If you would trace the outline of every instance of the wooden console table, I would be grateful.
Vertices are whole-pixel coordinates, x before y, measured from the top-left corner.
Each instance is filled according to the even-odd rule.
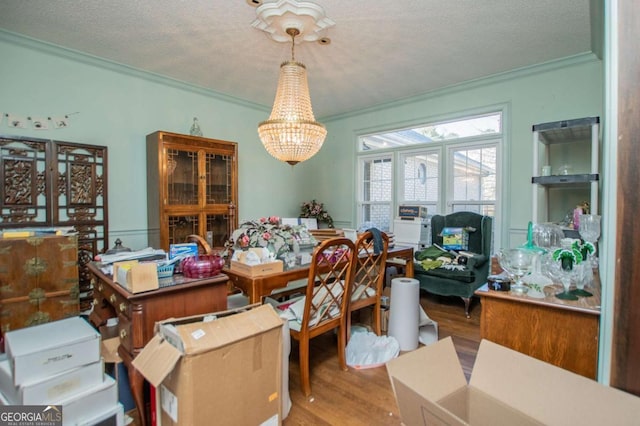
[[[288,269],[284,271],[260,276],[253,277],[242,272],[231,269],[225,267],[224,273],[228,275],[230,282],[236,287],[242,290],[249,297],[249,303],[261,303],[263,297],[270,295],[274,290],[285,287],[290,282],[307,278],[309,274],[309,264]],[[401,246],[396,246],[388,250],[388,264],[393,264],[394,259],[400,259],[404,261],[405,273],[406,277],[414,277],[413,247]]]
[[[545,299],[537,299],[508,292],[492,291],[485,285],[475,292],[481,299],[482,309],[480,326],[481,330],[481,338],[487,339],[525,354],[595,380],[597,372],[600,309],[600,283],[596,276],[593,288],[587,288],[595,295],[587,298],[580,297],[578,301],[567,301],[556,298],[555,294],[561,291],[561,286],[557,285],[545,287]]]
[[[133,397],[139,412],[141,422],[143,426],[147,424],[145,403],[143,391],[144,379],[130,363],[153,336],[155,323],[160,320],[196,315],[225,310],[227,306],[227,287],[228,277],[223,274],[204,279],[188,279],[175,274],[170,285],[151,291],[132,294],[123,287],[113,282],[112,277],[103,273],[97,264],[92,262],[88,265],[94,294],[93,309],[90,315],[91,322],[97,327],[105,324],[108,318],[118,317],[118,334],[120,341],[118,352],[128,370],[130,385]]]

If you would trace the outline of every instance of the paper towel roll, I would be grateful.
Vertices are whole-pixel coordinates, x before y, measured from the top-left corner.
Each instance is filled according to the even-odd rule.
[[[393,337],[398,341],[401,351],[406,351],[415,350],[418,346],[419,341],[418,338],[420,311],[419,294],[419,282],[415,279],[402,277],[393,279],[391,285],[391,295],[388,330],[388,335]]]

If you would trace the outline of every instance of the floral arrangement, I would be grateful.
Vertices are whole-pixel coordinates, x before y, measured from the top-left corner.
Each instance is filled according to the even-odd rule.
[[[315,240],[304,225],[293,226],[287,225],[281,225],[279,217],[274,216],[260,218],[258,221],[248,221],[241,224],[240,227],[233,232],[230,239],[225,244],[225,255],[229,255],[232,250],[245,250],[251,247],[265,247],[274,253],[277,258],[292,250],[294,242],[301,244],[315,244]]]
[[[302,202],[301,205],[301,210],[300,217],[305,218],[316,218],[318,222],[327,223],[329,228],[334,228],[333,219],[325,209],[323,203],[320,203],[315,200]]]

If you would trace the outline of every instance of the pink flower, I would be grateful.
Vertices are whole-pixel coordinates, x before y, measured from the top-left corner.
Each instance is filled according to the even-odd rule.
[[[272,224],[279,224],[280,220],[281,219],[277,216],[270,216],[268,219],[268,221]]]
[[[240,238],[240,245],[241,247],[245,247],[248,246],[249,242],[249,237],[245,234],[243,234]]]
[[[268,220],[268,218],[264,217],[263,217],[259,219],[260,223],[266,223]]]
[[[262,238],[266,241],[267,241],[271,238],[271,234],[269,232],[265,232],[262,234]]]

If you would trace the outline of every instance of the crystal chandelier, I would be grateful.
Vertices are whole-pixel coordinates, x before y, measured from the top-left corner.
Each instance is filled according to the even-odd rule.
[[[290,35],[292,39],[291,60],[281,64],[279,80],[273,108],[269,119],[260,123],[258,127],[259,136],[267,152],[277,159],[288,163],[292,166],[310,158],[318,152],[322,146],[327,133],[324,125],[315,121],[312,109],[308,86],[305,66],[294,59],[295,37],[301,33],[297,28],[287,28],[286,33]]]

